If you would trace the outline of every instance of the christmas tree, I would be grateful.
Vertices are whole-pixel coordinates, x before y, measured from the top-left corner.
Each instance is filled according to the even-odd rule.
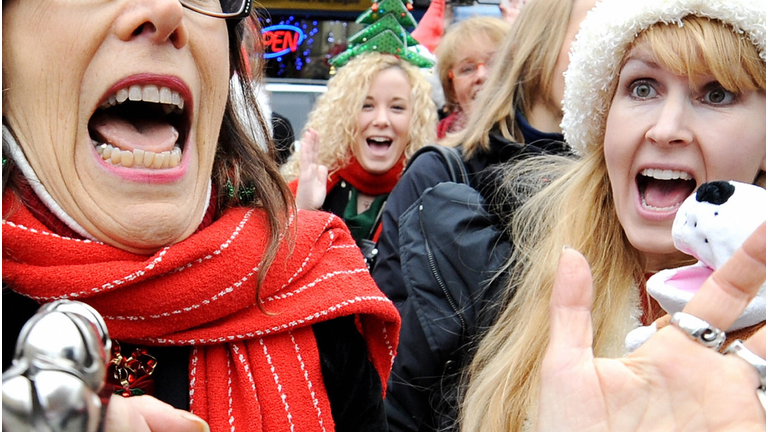
[[[343,66],[353,57],[360,54],[373,51],[392,54],[404,59],[418,67],[430,67],[434,65],[433,61],[408,48],[418,45],[418,41],[413,38],[407,28],[414,29],[417,23],[410,12],[413,8],[411,0],[383,0],[379,2],[374,1],[371,7],[357,18],[356,22],[369,25],[350,37],[348,49],[330,60],[331,65],[337,68]]]

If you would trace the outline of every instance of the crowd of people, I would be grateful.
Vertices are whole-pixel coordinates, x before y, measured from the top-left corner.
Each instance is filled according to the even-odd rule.
[[[733,343],[725,333],[766,281],[765,222],[699,289],[683,310],[632,353],[625,349],[627,333],[666,314],[644,288],[652,274],[698,260],[677,248],[671,230],[679,206],[704,183],[727,179],[766,188],[766,9],[762,0],[532,0],[503,3],[501,18],[472,18],[449,26],[437,47],[434,71],[423,71],[400,56],[377,52],[359,54],[338,70],[311,113],[294,152],[285,160],[279,154],[270,111],[256,100],[263,72],[249,60],[242,42],[260,33],[251,1],[123,0],[96,4],[42,0],[8,0],[3,2],[3,430],[73,430],[75,423],[90,431],[637,431],[765,431],[765,320]],[[429,266],[409,267],[414,245],[404,219],[419,210]],[[466,182],[456,183],[453,168],[434,145],[460,158]],[[438,73],[446,106],[435,105],[429,73]],[[33,332],[52,319],[64,319],[60,333]],[[81,355],[81,347],[109,359],[103,371],[92,367],[93,355]],[[440,242],[425,235],[426,228],[439,227]]]

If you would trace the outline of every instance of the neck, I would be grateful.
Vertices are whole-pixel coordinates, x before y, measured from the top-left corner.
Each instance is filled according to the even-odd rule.
[[[354,156],[346,166],[330,176],[327,186],[327,190],[331,190],[341,177],[357,189],[360,193],[375,196],[391,192],[402,173],[404,156],[402,156],[388,172],[381,174],[372,174],[364,169]]]
[[[562,119],[562,112],[556,113],[542,102],[535,103],[531,112],[526,118],[532,127],[542,132],[549,133],[563,133],[560,127],[560,123]]]
[[[670,269],[692,264],[697,261],[696,259],[679,251],[673,251],[675,252],[664,254],[645,254],[645,264],[644,268],[647,273],[654,273],[666,269]]]

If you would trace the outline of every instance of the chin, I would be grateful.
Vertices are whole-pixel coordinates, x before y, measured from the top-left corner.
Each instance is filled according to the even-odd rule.
[[[361,164],[366,171],[370,173],[375,175],[379,175],[384,174],[394,167],[396,162],[382,161],[377,161],[371,162],[369,161],[364,163],[361,162]]]
[[[159,204],[145,205],[123,207],[118,214],[114,214],[110,221],[110,225],[99,227],[104,236],[103,241],[126,251],[147,255],[153,253],[162,248],[182,241],[191,235],[197,228],[202,218],[203,209],[185,208],[170,204],[157,205]]]
[[[141,255],[151,255],[165,247],[172,245],[181,241],[190,235],[182,231],[169,232],[159,233],[134,230],[133,234],[129,233],[120,233],[119,236],[108,242],[114,246],[125,251]]]

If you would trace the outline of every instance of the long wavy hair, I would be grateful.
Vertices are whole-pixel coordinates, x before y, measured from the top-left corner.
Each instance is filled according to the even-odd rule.
[[[249,125],[242,123],[236,114],[231,91],[226,105],[214,161],[212,176],[213,187],[217,193],[217,219],[225,210],[238,206],[248,206],[263,209],[268,217],[270,231],[257,282],[256,295],[261,306],[259,292],[268,269],[275,259],[279,246],[281,233],[285,232],[288,218],[294,208],[293,196],[280,175],[274,159],[274,144],[269,134],[268,121],[258,107],[251,82],[248,78],[250,74],[241,46],[245,31],[253,29],[259,50],[261,46],[260,28],[256,10],[248,19],[252,27],[245,25],[247,20],[229,20],[227,24],[229,44],[229,59],[232,73],[237,77],[236,84],[242,87],[240,92],[247,102]],[[17,192],[18,169],[3,147],[3,193],[8,189]],[[261,137],[267,137],[265,143],[259,143],[253,138],[254,134],[246,132],[255,127],[261,131]],[[256,68],[254,80],[263,80],[262,68]],[[3,209],[3,216],[6,217],[11,209]]]
[[[538,191],[511,218],[509,230],[515,249],[507,268],[511,275],[500,317],[481,342],[467,374],[468,388],[462,405],[461,422],[463,431],[521,431],[526,426],[528,414],[536,412],[540,380],[540,365],[548,343],[549,321],[548,306],[559,255],[566,244],[582,252],[591,265],[595,291],[592,313],[595,356],[614,357],[624,355],[624,336],[636,324],[639,313],[639,285],[645,281],[643,256],[629,242],[617,217],[601,141],[590,144],[582,158],[576,161],[557,157],[533,158],[506,170],[506,182],[519,190]],[[689,16],[681,26],[657,23],[639,35],[632,46],[649,46],[659,63],[673,72],[693,76],[703,73],[711,74],[729,91],[765,90],[766,66],[752,42],[719,21]],[[764,185],[764,171],[756,174],[756,183]]]
[[[338,70],[337,74],[329,80],[327,92],[320,96],[309,115],[304,131],[310,128],[315,129],[319,135],[318,163],[327,166],[331,174],[343,168],[351,161],[359,133],[357,119],[373,80],[380,71],[391,68],[399,68],[405,73],[411,86],[411,99],[413,107],[409,130],[409,141],[404,152],[406,160],[421,147],[436,142],[437,109],[431,98],[432,89],[422,71],[404,60],[392,55],[374,52],[355,57]],[[289,181],[299,177],[300,155],[296,151],[281,168],[284,178]]]
[[[504,137],[509,140],[524,143],[524,139],[515,119],[516,112],[520,111],[528,119],[535,103],[550,94],[555,77],[555,67],[568,27],[573,6],[573,0],[536,0],[530,2],[523,8],[494,58],[494,64],[489,77],[473,103],[482,108],[471,111],[465,130],[449,135],[440,143],[449,146],[463,145],[465,159],[471,158],[476,151],[487,151],[490,147],[488,131],[497,128]],[[543,101],[548,105],[559,107],[559,101]]]

